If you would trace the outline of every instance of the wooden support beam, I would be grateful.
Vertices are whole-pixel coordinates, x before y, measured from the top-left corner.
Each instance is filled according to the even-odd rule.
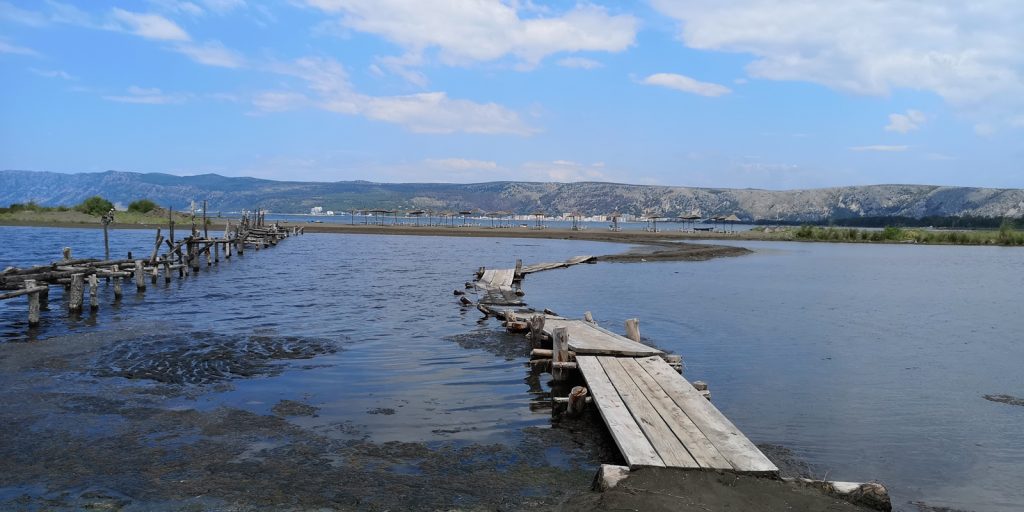
[[[90,309],[94,311],[99,308],[98,291],[98,280],[97,275],[93,274],[88,277],[89,285],[90,305]]]
[[[84,289],[84,274],[80,273],[72,274],[69,290],[68,310],[72,313],[79,313],[82,309]]]
[[[115,302],[120,300],[123,294],[122,287],[122,279],[119,274],[113,277],[113,290]],[[114,265],[111,269],[115,272],[119,272],[119,265]]]
[[[626,337],[635,342],[641,343],[641,338],[639,326],[639,318],[633,318],[631,319],[627,319],[625,322]]]
[[[28,321],[29,327],[36,327],[40,322],[40,292],[29,293],[28,304]],[[27,280],[25,283],[26,289],[31,289],[36,288],[36,281],[32,280]]]
[[[138,260],[135,260],[135,269],[134,267],[135,282],[137,289],[137,291],[141,292],[145,291],[146,287],[144,271],[144,263],[142,259]]]
[[[569,373],[566,369],[558,367],[555,363],[564,363],[569,362],[568,335],[568,330],[564,327],[559,327],[552,330],[552,348],[553,352],[552,361],[552,376],[554,381],[563,381],[567,379]]]

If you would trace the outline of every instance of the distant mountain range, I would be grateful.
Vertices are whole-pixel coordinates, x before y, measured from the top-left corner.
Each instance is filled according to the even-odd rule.
[[[356,208],[508,211],[523,213],[539,211],[551,214],[578,212],[587,215],[613,213],[673,216],[695,213],[706,216],[735,214],[742,219],[805,222],[863,217],[903,217],[918,218],[935,216],[1024,217],[1024,190],[918,185],[879,185],[779,191],[747,189],[723,189],[638,185],[592,182],[570,183],[494,182],[472,184],[339,182],[300,182],[226,177],[214,174],[190,176],[112,171],[74,174],[9,170],[0,172],[0,205],[32,201],[45,205],[74,205],[91,196],[100,195],[122,206],[143,197],[176,209],[186,209],[192,201],[207,200],[209,212],[227,212],[260,207],[279,213],[308,213],[311,207],[321,206],[326,210],[345,211]]]

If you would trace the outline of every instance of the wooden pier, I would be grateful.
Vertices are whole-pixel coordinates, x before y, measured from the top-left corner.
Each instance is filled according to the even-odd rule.
[[[132,256],[131,251],[125,259],[72,259],[72,248],[64,247],[62,259],[47,264],[24,268],[9,267],[0,271],[0,301],[26,296],[28,304],[28,324],[31,329],[41,324],[41,311],[48,310],[50,287],[62,285],[68,312],[73,315],[80,314],[84,307],[87,287],[90,311],[99,309],[99,278],[103,278],[112,289],[115,302],[122,298],[125,283],[133,283],[138,293],[144,293],[148,282],[156,285],[162,273],[165,284],[170,282],[174,274],[182,278],[220,262],[221,258],[230,259],[233,254],[243,255],[247,247],[257,250],[273,246],[286,237],[303,233],[303,227],[284,228],[276,224],[266,224],[264,212],[258,211],[244,212],[235,227],[228,223],[221,238],[210,238],[205,222],[201,229],[193,224],[189,235],[175,242],[174,220],[169,222],[167,239],[162,232],[162,228],[157,229],[152,250],[146,249],[146,256]],[[107,233],[104,229],[104,243],[106,247]]]
[[[508,332],[524,332],[533,345],[531,367],[545,368],[562,390],[579,380],[584,386],[573,386],[566,397],[552,396],[553,411],[564,409],[567,414],[578,414],[590,404],[595,406],[628,466],[602,465],[595,479],[594,489],[603,491],[615,486],[633,470],[640,468],[673,468],[682,470],[727,472],[779,479],[779,469],[720,411],[711,402],[707,385],[701,381],[690,382],[682,376],[681,358],[642,343],[638,318],[625,321],[625,337],[598,326],[588,311],[582,320],[564,318],[547,309],[540,311],[527,307],[522,300],[521,280],[526,274],[596,261],[593,257],[581,256],[562,262],[524,266],[518,260],[514,269],[491,270],[479,268],[476,282],[467,283],[467,288],[477,292],[476,307],[486,315],[501,319]],[[887,488],[876,482],[861,483],[782,478],[791,484],[816,488],[829,495],[875,510],[892,510]],[[463,306],[475,305],[461,290],[455,290]]]
[[[480,269],[472,288],[478,292],[477,307],[484,313],[500,318],[511,332],[529,332],[538,360],[546,363],[555,381],[568,381],[576,370],[587,387],[574,388],[566,402],[570,410],[581,408],[587,395],[591,397],[629,468],[658,467],[717,470],[756,475],[778,476],[778,468],[733,424],[709,401],[706,386],[692,384],[682,376],[680,358],[641,343],[638,319],[627,321],[627,337],[600,327],[588,312],[583,320],[571,319],[525,307],[519,282],[529,273],[565,267],[594,261],[593,257],[581,256],[562,262],[523,266],[519,261],[514,269]],[[540,347],[550,341],[550,349]]]

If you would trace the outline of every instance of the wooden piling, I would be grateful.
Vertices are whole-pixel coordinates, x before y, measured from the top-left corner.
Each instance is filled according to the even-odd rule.
[[[94,273],[88,276],[89,283],[90,305],[90,309],[94,311],[99,308],[98,293],[98,278]]]
[[[568,379],[568,371],[564,368],[560,367],[557,363],[564,363],[569,362],[568,331],[566,327],[557,327],[552,332],[552,349],[553,353],[551,374],[554,381],[563,381]]]
[[[598,325],[597,324],[593,317],[591,312],[587,310],[584,314],[584,320],[589,323],[596,325]]]
[[[137,291],[141,292],[145,291],[146,287],[144,271],[144,265],[143,260],[135,260],[135,267],[134,272]]]
[[[633,318],[631,319],[627,319],[625,322],[626,337],[633,341],[640,343],[641,339],[639,325],[639,318]]]
[[[170,283],[171,279],[170,256],[169,254],[163,258],[164,278],[164,283]]]
[[[155,285],[157,282],[159,275],[159,267],[155,264],[154,264],[151,269],[151,283]]]
[[[81,312],[83,303],[84,285],[84,274],[80,273],[76,273],[71,276],[69,292],[68,308],[71,313],[76,313]],[[70,248],[65,250],[70,253]]]
[[[34,293],[30,293],[28,297],[28,323],[30,327],[34,327],[38,325],[40,321],[40,292],[36,292]],[[36,288],[36,280],[26,280],[24,283],[26,289]]]
[[[219,263],[220,257],[220,242],[216,240],[213,244],[214,254],[214,261],[215,263]]]
[[[69,247],[64,247],[62,251],[63,259],[65,261],[70,261],[72,256],[72,249]]]
[[[113,278],[113,290],[115,302],[120,300],[123,294],[122,287],[122,279],[120,275],[115,275]],[[119,266],[117,265],[112,266],[112,271],[115,273],[119,272]]]
[[[582,386],[574,386],[570,392],[567,410],[567,413],[571,415],[578,415],[583,411],[587,403],[586,399],[588,392],[587,388]]]

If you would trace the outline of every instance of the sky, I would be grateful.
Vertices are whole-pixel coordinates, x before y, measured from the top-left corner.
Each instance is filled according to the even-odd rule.
[[[110,1],[0,0],[0,168],[62,172],[123,171],[224,175],[307,181],[371,180],[384,182],[591,181],[709,187],[785,189],[892,183],[1024,188],[1024,2],[1009,0],[958,2],[846,0],[669,0],[593,2],[510,0],[161,0]]]

